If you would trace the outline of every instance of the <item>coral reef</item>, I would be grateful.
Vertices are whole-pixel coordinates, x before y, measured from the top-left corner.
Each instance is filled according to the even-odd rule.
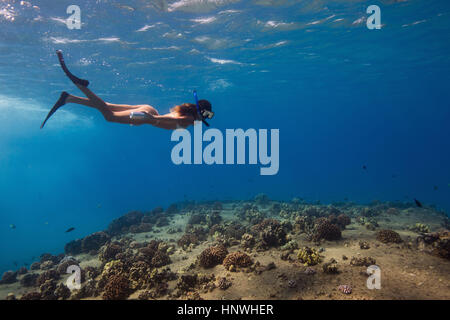
[[[228,254],[228,252],[226,248],[222,245],[216,245],[218,246],[213,246],[206,249],[199,255],[198,260],[199,263],[201,267],[206,268],[211,268],[219,264],[222,264],[223,261]]]
[[[9,271],[5,271],[7,272],[4,272],[0,281],[0,284],[10,284],[18,281],[17,278],[17,272]]]
[[[446,259],[450,260],[450,231],[446,230],[443,230],[439,232],[423,234],[417,237],[415,241],[419,249],[427,252],[433,255]]]
[[[323,268],[323,272],[327,274],[335,274],[339,273],[337,262],[333,257],[329,262],[324,263],[322,267]]]
[[[20,300],[41,300],[41,294],[38,292],[29,292],[21,296]]]
[[[247,254],[238,251],[238,252],[229,253],[225,258],[223,261],[223,264],[227,270],[231,271],[235,271],[237,267],[248,267],[252,265],[253,263],[252,259]]]
[[[140,224],[141,221],[144,215],[144,214],[138,211],[132,211],[112,221],[109,225],[106,231],[106,232],[112,236],[127,232],[132,225],[136,225]]]
[[[46,281],[51,280],[59,280],[60,276],[56,269],[50,269],[40,274],[36,280],[36,285],[39,286],[43,285]]]
[[[359,245],[360,249],[365,250],[370,249],[370,244],[366,241],[359,241]]]
[[[370,257],[352,257],[350,261],[350,265],[355,266],[363,266],[367,267],[371,265],[375,265],[376,264],[376,260],[374,258]]]
[[[110,240],[110,236],[106,233],[101,231],[100,232],[96,232],[83,238],[81,244],[82,248],[82,252],[90,253],[93,251],[97,251],[103,245]]]
[[[322,259],[317,250],[308,247],[304,247],[301,249],[299,249],[297,256],[300,261],[301,262],[306,266],[312,266],[317,264],[321,262]]]
[[[105,300],[125,300],[129,296],[131,292],[130,285],[130,281],[123,275],[118,274],[116,275],[112,275],[108,280],[104,288],[104,291],[102,297]]]
[[[345,214],[340,214],[336,219],[336,224],[343,230],[345,229],[347,225],[351,224],[351,218]]]
[[[385,229],[377,231],[376,235],[376,239],[381,242],[384,243],[400,243],[403,241],[402,240],[399,234],[392,230]]]
[[[279,221],[274,219],[266,219],[253,226],[252,230],[257,234],[260,240],[259,247],[264,248],[272,247],[276,247],[282,245],[286,243],[286,233],[282,227]]]
[[[414,226],[410,226],[408,229],[415,232],[422,234],[430,233],[430,227],[424,224],[420,223],[416,223]]]
[[[37,280],[39,276],[39,274],[35,273],[29,273],[25,275],[24,275],[20,281],[21,286],[26,287],[33,287],[37,285]]]
[[[316,220],[314,232],[312,235],[311,240],[318,242],[323,239],[331,241],[336,240],[340,240],[342,236],[341,235],[341,230],[337,225],[333,224],[327,219],[323,218],[320,218]]]
[[[122,252],[122,247],[116,242],[114,243],[110,243],[105,245],[100,248],[99,253],[99,259],[103,262],[105,263],[111,261],[111,260],[115,260],[117,255]]]
[[[339,285],[338,290],[345,294],[351,294],[352,292],[352,287],[349,285]]]
[[[226,278],[225,277],[221,277],[218,281],[217,286],[219,289],[224,290],[228,289],[232,284],[232,282]]]

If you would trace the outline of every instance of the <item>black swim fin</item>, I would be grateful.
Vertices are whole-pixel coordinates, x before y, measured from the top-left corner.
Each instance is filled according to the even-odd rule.
[[[65,63],[61,50],[57,50],[56,53],[58,57],[60,64],[64,72],[67,76],[74,84],[79,85],[86,87],[88,87],[89,83],[89,81],[87,80],[81,79],[72,74],[68,69]]]
[[[66,103],[66,100],[69,94],[68,93],[64,91],[65,92],[62,92],[59,99],[58,100],[47,115],[45,119],[42,123],[40,128],[42,129],[49,118],[62,106]]]

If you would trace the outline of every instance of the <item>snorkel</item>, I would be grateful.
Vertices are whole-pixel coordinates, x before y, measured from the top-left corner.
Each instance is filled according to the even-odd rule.
[[[196,103],[196,107],[197,113],[201,119],[201,120],[207,127],[211,126],[205,121],[200,109],[198,98],[196,90],[194,90],[193,93],[194,98]]]

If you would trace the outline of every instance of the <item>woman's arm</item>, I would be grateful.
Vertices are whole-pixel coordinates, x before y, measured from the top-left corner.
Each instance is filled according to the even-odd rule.
[[[148,114],[147,112],[146,123],[147,123],[157,127],[171,130],[181,128],[185,128],[192,124],[193,124],[194,120],[192,118],[188,117],[174,117],[167,115],[156,115]]]

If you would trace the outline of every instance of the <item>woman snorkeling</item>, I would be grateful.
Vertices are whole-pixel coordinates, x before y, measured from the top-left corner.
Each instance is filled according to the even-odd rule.
[[[88,89],[89,81],[78,78],[70,72],[65,64],[61,50],[56,51],[61,67],[70,80],[85,94],[87,98],[79,97],[70,94],[66,92],[62,92],[60,97],[47,116],[41,125],[41,130],[47,121],[59,108],[68,103],[72,103],[82,105],[96,109],[101,112],[106,121],[134,125],[149,124],[157,127],[171,130],[179,128],[185,128],[195,123],[194,121],[201,120],[207,125],[206,118],[211,119],[214,115],[209,101],[205,100],[198,100],[195,90],[194,95],[196,104],[189,103],[185,103],[178,105],[171,109],[168,114],[160,115],[156,109],[149,105],[133,105],[113,104],[104,101]]]

